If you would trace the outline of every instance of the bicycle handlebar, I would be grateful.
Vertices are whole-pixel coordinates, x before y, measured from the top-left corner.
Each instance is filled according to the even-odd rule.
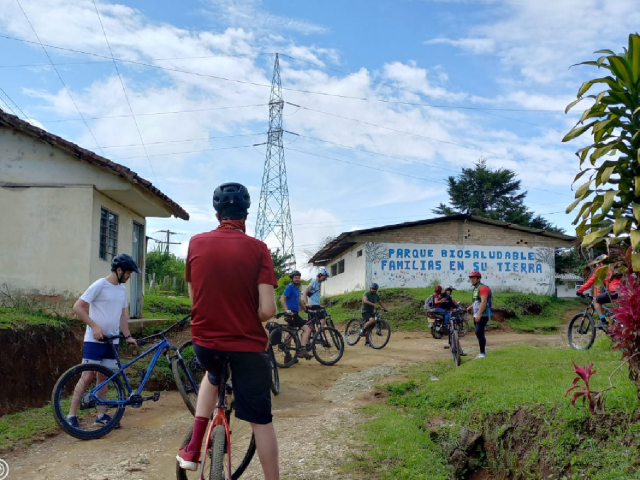
[[[150,339],[161,336],[164,337],[168,332],[177,327],[179,328],[183,328],[189,320],[192,314],[189,314],[184,317],[173,324],[166,329],[162,331],[141,338],[136,340],[139,347],[149,343]],[[104,335],[102,341],[112,342],[119,339],[124,339],[124,337],[120,334],[116,335]]]

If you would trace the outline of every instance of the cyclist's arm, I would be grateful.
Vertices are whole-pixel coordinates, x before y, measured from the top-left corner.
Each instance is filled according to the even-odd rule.
[[[583,293],[587,290],[594,284],[596,276],[596,275],[595,271],[584,284],[578,289],[577,293]]]
[[[284,311],[288,311],[289,310],[286,304],[286,297],[285,295],[281,295],[280,299],[280,303]]]
[[[378,302],[381,308],[385,310],[387,310],[387,308],[381,300],[378,301],[380,302]]]
[[[78,316],[79,319],[89,326],[90,326],[94,334],[94,337],[98,340],[102,338],[103,334],[101,327],[94,321],[90,318],[89,313],[89,303],[79,298],[74,305],[73,308],[74,313]]]
[[[187,282],[187,284],[188,294],[191,301],[193,304],[193,291],[192,284],[189,282]]]
[[[128,322],[129,321],[128,306],[122,309],[120,320],[120,330],[125,337],[127,343],[134,345],[138,345],[137,344],[136,340],[131,336],[129,327]]]
[[[258,315],[261,321],[265,321],[268,320],[274,316],[276,312],[276,305],[274,291],[274,287],[269,284],[258,284],[259,304]]]
[[[366,295],[363,295],[362,300],[363,303],[369,305],[376,307],[376,304],[371,302],[367,299]]]

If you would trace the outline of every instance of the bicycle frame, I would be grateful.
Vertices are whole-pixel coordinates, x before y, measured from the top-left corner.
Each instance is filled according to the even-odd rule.
[[[163,338],[161,342],[147,350],[125,365],[122,364],[116,351],[116,360],[119,368],[113,375],[109,377],[92,389],[91,394],[91,399],[95,401],[97,405],[102,405],[106,406],[113,405],[129,405],[131,400],[101,400],[97,393],[102,388],[111,380],[120,374],[123,378],[130,398],[134,393],[132,387],[125,372],[127,368],[142,358],[147,356],[153,352],[155,352],[153,357],[138,388],[135,392],[135,395],[140,395],[144,388],[160,356],[165,350],[170,350],[175,349],[169,343],[167,339]],[[115,345],[111,347],[115,350]]]
[[[229,377],[230,368],[228,359],[225,359],[223,366],[223,376],[218,386],[218,400],[214,409],[213,417],[209,424],[206,435],[205,449],[204,447],[205,456],[200,466],[200,475],[199,480],[205,480],[204,475],[206,453],[210,449],[211,435],[215,426],[223,425],[225,429],[229,475],[227,480],[231,480],[231,444],[229,422],[226,415],[227,407],[228,386],[227,384]]]

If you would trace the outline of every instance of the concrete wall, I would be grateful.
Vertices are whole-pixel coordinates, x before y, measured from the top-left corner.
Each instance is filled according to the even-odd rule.
[[[126,253],[132,256],[133,234],[133,221],[145,225],[145,219],[142,217],[97,191],[94,192],[92,203],[91,236],[91,249],[89,267],[89,281],[92,282],[107,275],[110,271],[110,258],[106,261],[101,259],[99,255],[100,227],[101,208],[105,208],[118,215],[118,244],[117,249],[118,253]],[[129,281],[126,286],[128,298],[131,299],[131,285]]]
[[[323,295],[332,295],[344,293],[355,290],[364,290],[366,281],[366,256],[365,247],[362,243],[353,247],[338,258],[334,259],[334,261],[326,265],[327,270],[331,273],[331,265],[335,264],[340,260],[345,259],[345,264],[344,273],[332,276],[323,283]],[[362,255],[358,257],[358,251],[362,251]]]
[[[91,242],[93,188],[51,188],[41,187],[19,188],[0,188],[0,285],[5,284],[12,290],[36,291],[41,294],[68,294],[76,296],[85,290],[90,280],[89,269]]]
[[[550,295],[555,294],[555,264],[554,247],[570,247],[570,242],[516,230],[474,222],[452,221],[429,225],[424,225],[355,236],[353,240],[360,243],[328,264],[327,268],[341,259],[345,258],[345,274],[326,281],[328,294],[342,293],[367,287],[373,282],[379,283],[381,287],[425,287],[436,281],[443,285],[451,285],[460,289],[471,289],[467,276],[469,271],[476,269],[483,273],[483,279],[496,291],[514,291]],[[366,259],[364,285],[360,272],[349,272],[346,267],[350,254],[365,245],[364,255],[357,260]],[[409,258],[398,257],[397,249],[409,250]],[[432,257],[422,256],[423,251],[432,250]],[[390,260],[395,261],[390,271]],[[526,264],[524,273],[521,264]],[[418,257],[413,257],[416,249]],[[453,249],[453,258],[449,258]],[[458,257],[460,250],[462,258]]]

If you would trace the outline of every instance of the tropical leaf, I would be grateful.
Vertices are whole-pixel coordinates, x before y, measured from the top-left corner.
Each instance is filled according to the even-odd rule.
[[[612,51],[608,49],[601,49],[603,50],[598,50],[593,53],[599,54],[597,53],[604,53],[610,55],[614,55],[616,54]]]
[[[634,82],[633,82],[631,70],[630,66],[624,57],[617,56],[609,56],[609,63],[611,70],[616,76],[620,78],[625,85],[632,87]]]
[[[582,246],[585,247],[589,246],[597,242],[601,238],[609,234],[613,230],[613,225],[606,227],[591,233],[585,236],[582,242]]]
[[[632,79],[633,84],[636,84],[640,79],[640,36],[631,34],[629,37],[629,51],[628,55],[630,64],[630,68]]]
[[[638,203],[633,203],[632,205],[632,209],[634,217],[635,217],[636,221],[640,223],[640,204]]]
[[[640,271],[640,253],[632,253],[631,255],[632,265],[632,269],[636,272]]]
[[[640,230],[632,230],[630,233],[631,243],[632,247],[635,251],[639,251],[640,249]]]
[[[585,183],[579,187],[576,191],[575,196],[577,198],[583,198],[587,195],[589,191],[589,187],[593,181],[591,178],[590,180]]]
[[[603,156],[613,150],[616,146],[618,142],[614,142],[602,147],[596,148],[591,155],[590,158],[592,162]],[[602,182],[607,182],[613,170],[611,170],[604,180],[605,174],[602,175],[603,179]],[[607,170],[610,168],[615,170],[615,166],[607,168]]]
[[[614,224],[613,231],[614,235],[618,235],[624,232],[627,227],[629,223],[629,219],[622,217],[617,217]]]
[[[583,100],[584,100],[584,96],[583,98],[579,98],[576,100],[570,103],[565,109],[565,113],[569,113],[567,112],[574,106]]]
[[[562,140],[562,142],[566,142],[571,140],[579,136],[583,133],[589,128],[597,122],[591,122],[591,123],[578,127],[574,127]]]

